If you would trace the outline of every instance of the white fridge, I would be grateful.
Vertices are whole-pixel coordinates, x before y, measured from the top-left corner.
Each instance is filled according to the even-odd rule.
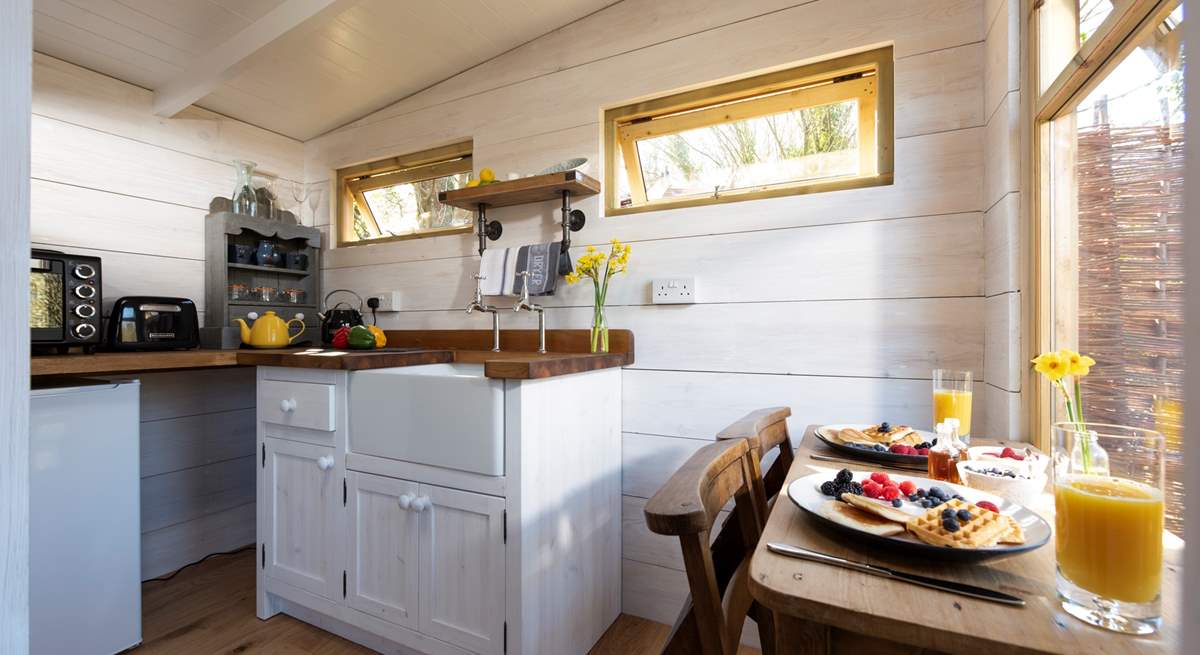
[[[32,655],[111,655],[141,643],[139,382],[135,381],[110,382],[79,379],[36,386],[31,392],[30,435],[30,648]]]

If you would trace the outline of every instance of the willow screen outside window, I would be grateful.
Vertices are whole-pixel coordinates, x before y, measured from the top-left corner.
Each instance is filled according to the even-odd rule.
[[[892,183],[893,166],[892,89],[892,47],[888,47],[610,109],[605,112],[606,206],[609,215]]]
[[[385,241],[470,232],[473,218],[471,212],[439,203],[438,192],[464,187],[467,183],[472,169],[472,142],[458,144],[386,159],[339,170],[338,177],[341,200],[338,207],[339,221],[338,229],[339,245]]]

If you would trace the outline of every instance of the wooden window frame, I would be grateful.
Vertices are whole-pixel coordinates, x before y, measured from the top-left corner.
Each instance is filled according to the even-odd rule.
[[[606,109],[604,113],[605,189],[605,214],[610,216],[836,190],[892,184],[894,168],[894,49],[889,46],[858,53]],[[860,170],[867,172],[833,179],[787,182],[718,192],[711,196],[647,200],[634,145],[636,139],[669,134],[697,127],[776,113],[800,106],[815,106],[848,99],[858,99]],[[634,206],[621,207],[617,196],[618,158],[624,160]],[[849,81],[834,80],[858,73],[868,74]],[[767,95],[742,104],[727,104]]]
[[[357,202],[368,221],[375,221],[363,194],[368,191],[398,184],[417,182],[472,170],[473,141],[465,141],[339,169],[337,173],[337,246],[342,247],[383,243],[473,232],[473,225],[425,230],[409,234],[358,239],[353,230],[353,205]],[[381,232],[376,224],[376,232]]]
[[[1026,305],[1027,316],[1032,316],[1030,333],[1031,353],[1045,352],[1054,346],[1056,334],[1063,328],[1056,325],[1054,284],[1055,266],[1071,265],[1057,260],[1054,253],[1061,245],[1053,242],[1054,202],[1063,202],[1066,194],[1063,190],[1053,191],[1054,167],[1071,166],[1074,153],[1069,148],[1057,161],[1051,156],[1054,149],[1052,123],[1069,112],[1101,83],[1138,45],[1137,37],[1150,27],[1162,22],[1181,0],[1113,0],[1113,9],[1087,41],[1078,46],[1079,30],[1063,27],[1077,24],[1075,0],[1022,0],[1022,8],[1026,17],[1027,53],[1027,88],[1041,92],[1026,94],[1026,114],[1031,120],[1029,188],[1032,192],[1031,213],[1026,242],[1030,244],[1029,273],[1033,293]],[[1050,446],[1050,431],[1057,403],[1051,384],[1029,368],[1025,377],[1025,388],[1032,390],[1028,395],[1028,434],[1032,435],[1034,444],[1046,451]],[[1060,71],[1050,70],[1045,62],[1050,56],[1066,61]]]

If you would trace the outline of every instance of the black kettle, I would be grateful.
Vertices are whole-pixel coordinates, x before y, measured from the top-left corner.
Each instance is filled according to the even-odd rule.
[[[318,312],[318,316],[321,320],[321,340],[326,345],[331,345],[336,331],[342,327],[350,327],[364,324],[362,311],[363,307],[363,300],[357,293],[344,289],[336,289],[331,291],[325,296],[323,303],[327,308],[322,312]],[[348,293],[358,299],[358,309],[354,309],[348,302],[342,300],[331,307],[327,306],[331,295],[339,292]]]

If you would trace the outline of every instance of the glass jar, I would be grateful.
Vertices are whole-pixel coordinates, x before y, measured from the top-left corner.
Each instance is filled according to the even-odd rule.
[[[247,285],[239,283],[232,283],[228,285],[228,296],[229,300],[234,301],[246,300],[249,299],[249,293]]]
[[[303,289],[295,288],[289,288],[281,291],[281,300],[288,303],[297,304],[304,303],[307,295]]]
[[[234,160],[232,163],[234,167],[236,179],[232,197],[234,212],[241,214],[253,216],[257,213],[257,197],[254,185],[254,171],[256,163],[243,160]]]
[[[252,288],[252,298],[254,301],[268,303],[276,301],[275,295],[276,291],[275,287],[264,286]]]

